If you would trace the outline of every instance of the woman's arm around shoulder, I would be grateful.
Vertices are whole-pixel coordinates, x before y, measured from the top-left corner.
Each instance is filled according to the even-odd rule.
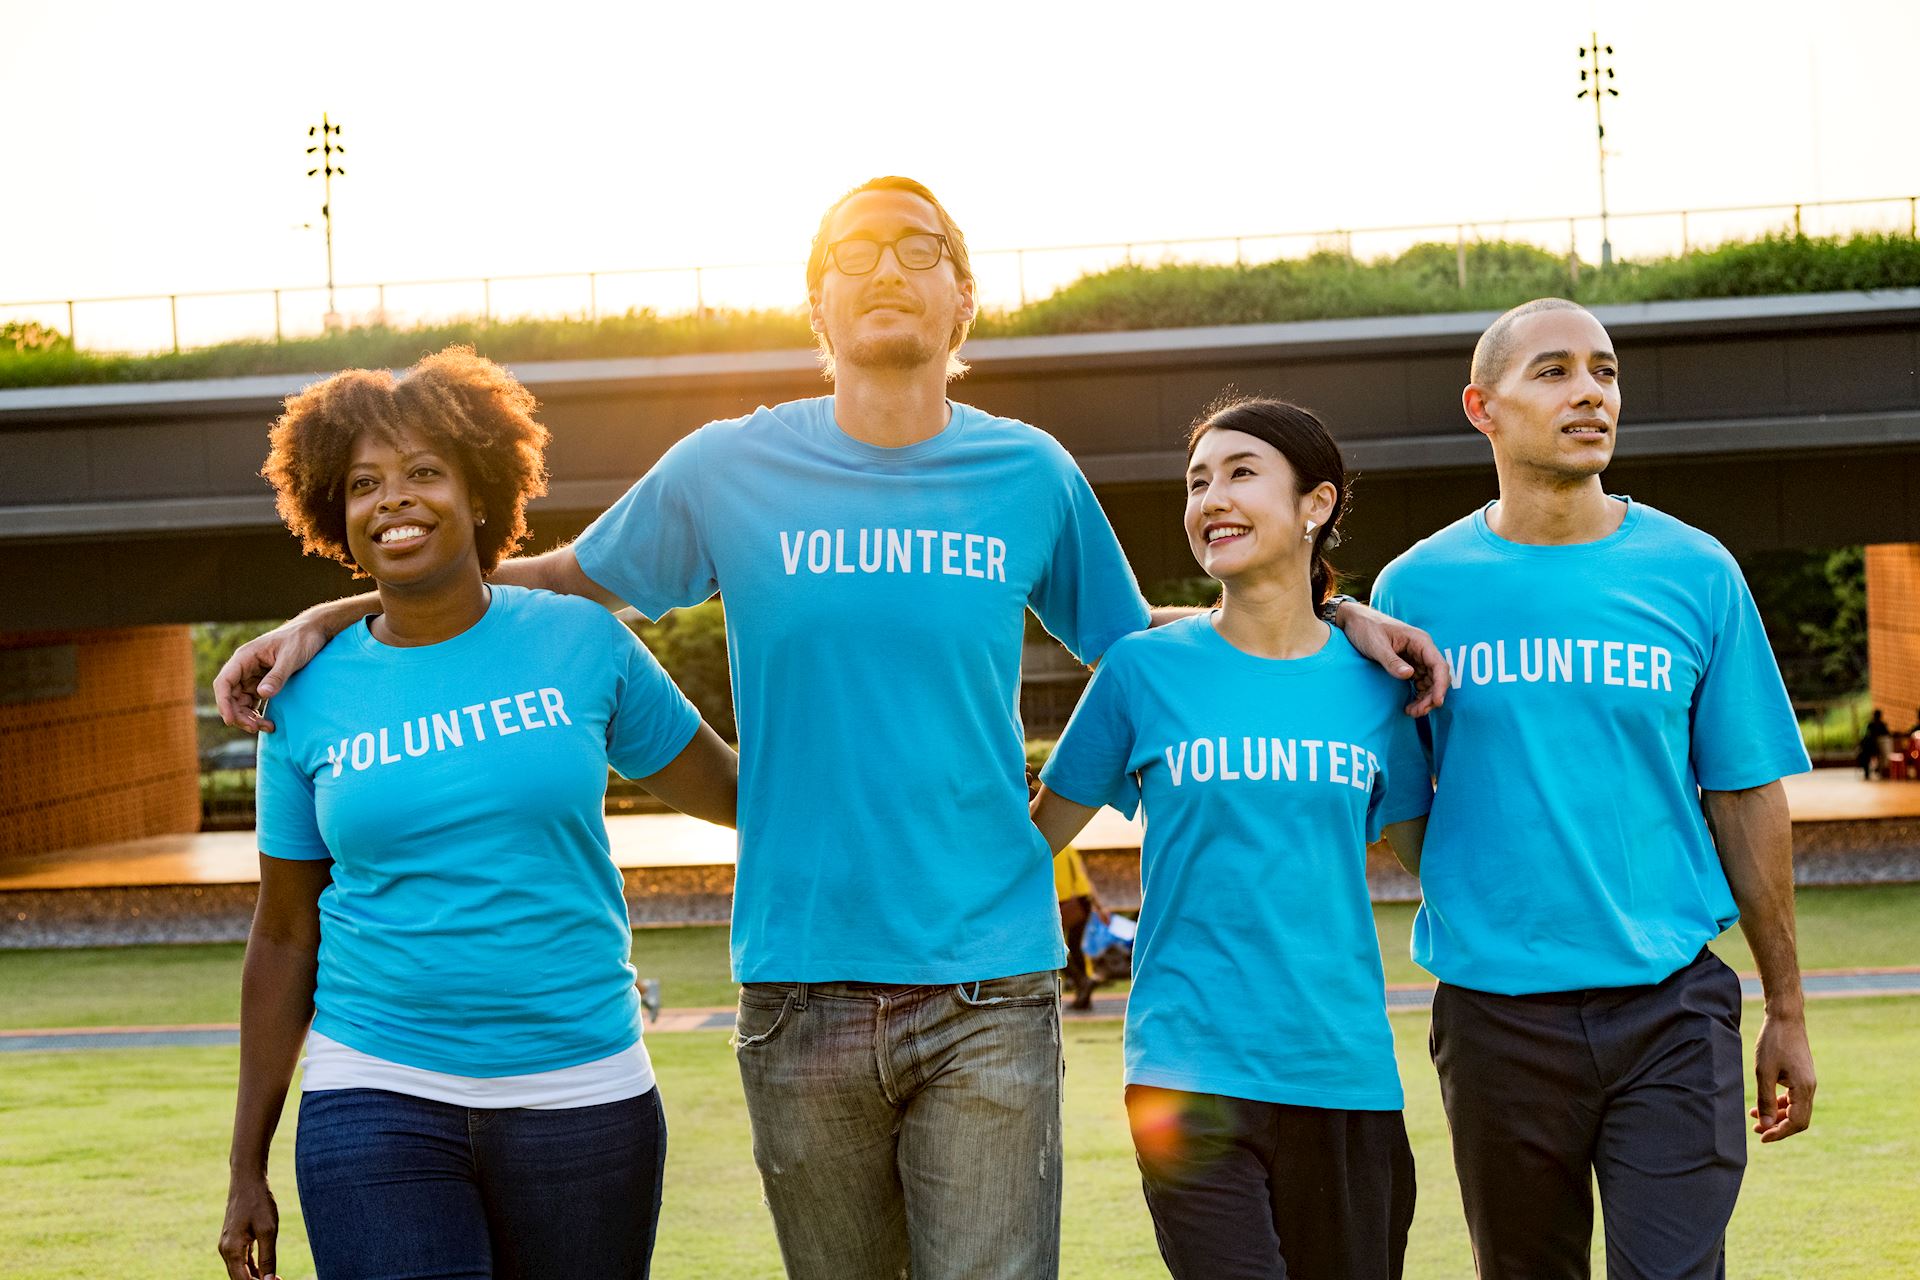
[[[663,768],[637,780],[652,794],[675,809],[690,816],[730,828],[737,827],[738,756],[703,720],[687,745]]]
[[[1072,801],[1042,783],[1030,807],[1033,822],[1047,841],[1050,851],[1056,855],[1082,831],[1098,810]]]

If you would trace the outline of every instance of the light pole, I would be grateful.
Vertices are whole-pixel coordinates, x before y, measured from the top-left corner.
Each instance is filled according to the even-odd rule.
[[[320,154],[322,159],[306,173],[308,177],[323,176],[323,217],[326,249],[328,305],[323,325],[330,332],[342,326],[335,304],[334,270],[331,233],[331,181],[334,176],[345,176],[344,168],[333,163],[335,155],[344,155],[344,147],[336,141],[342,133],[341,126],[331,123],[324,111],[321,124],[309,127],[308,138],[319,140],[306,148],[306,155]]]
[[[1583,99],[1591,95],[1594,101],[1597,136],[1601,228],[1602,232],[1601,263],[1603,269],[1611,265],[1612,249],[1609,237],[1605,174],[1606,148],[1602,104],[1605,97],[1618,97],[1618,91],[1610,86],[1615,74],[1611,66],[1603,65],[1602,56],[1610,58],[1614,51],[1610,44],[1601,45],[1596,33],[1591,33],[1589,46],[1580,49],[1579,56],[1583,64],[1579,77],[1584,86],[1576,97]]]

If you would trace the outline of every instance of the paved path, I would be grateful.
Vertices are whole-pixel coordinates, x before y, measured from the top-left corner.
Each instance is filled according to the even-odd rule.
[[[0,1031],[0,1053],[160,1047],[224,1047],[238,1045],[237,1024],[202,1024],[181,1026],[54,1028]],[[1823,999],[1920,995],[1920,967],[1806,972],[1802,984],[1809,999]],[[735,1016],[733,1008],[667,1009],[647,1030],[648,1034],[694,1031],[732,1031]],[[1092,1011],[1064,1011],[1067,1022],[1118,1020],[1126,1015],[1126,994],[1096,996]],[[1394,985],[1387,989],[1387,1006],[1393,1010],[1425,1009],[1430,1005],[1433,988],[1427,985]],[[1759,1001],[1762,994],[1758,977],[1742,975],[1743,992],[1749,1001]]]

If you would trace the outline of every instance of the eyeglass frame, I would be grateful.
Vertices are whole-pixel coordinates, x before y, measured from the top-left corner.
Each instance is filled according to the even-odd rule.
[[[877,270],[883,257],[891,250],[898,266],[904,271],[920,272],[934,270],[943,260],[952,261],[951,243],[945,234],[925,231],[910,231],[887,241],[878,240],[868,236],[849,236],[827,244],[824,255],[825,261],[844,276],[856,278],[870,274]],[[903,241],[914,237],[930,237],[939,243],[939,255],[925,267],[914,267],[902,262],[897,246]],[[876,257],[873,265],[864,271],[856,272],[849,271],[839,262],[838,249],[851,241],[876,245]]]

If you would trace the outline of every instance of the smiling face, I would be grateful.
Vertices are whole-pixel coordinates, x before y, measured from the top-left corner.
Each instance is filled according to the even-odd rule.
[[[1188,491],[1184,522],[1192,552],[1205,573],[1223,583],[1249,575],[1291,571],[1306,575],[1314,544],[1306,537],[1306,521],[1322,527],[1333,509],[1335,487],[1323,482],[1301,495],[1294,468],[1277,448],[1252,434],[1224,428],[1207,430],[1193,447],[1186,478]]]
[[[473,529],[480,512],[457,463],[443,448],[410,432],[392,442],[369,430],[357,437],[344,480],[348,547],[356,563],[384,587],[434,587],[466,573],[480,574]]]
[[[1513,322],[1510,358],[1492,387],[1469,386],[1465,398],[1466,410],[1475,427],[1490,437],[1500,463],[1546,473],[1557,479],[1576,480],[1597,475],[1608,466],[1615,446],[1621,399],[1618,360],[1606,331],[1592,315],[1579,309],[1555,309],[1522,316]]]
[[[962,280],[948,256],[926,271],[903,269],[892,249],[886,249],[872,272],[848,277],[829,261],[809,300],[812,326],[825,336],[837,367],[907,369],[946,363],[954,335],[974,314],[973,284]],[[941,219],[929,201],[903,190],[873,190],[851,197],[835,212],[827,231],[827,243],[861,237],[885,244],[909,233],[944,234]]]

